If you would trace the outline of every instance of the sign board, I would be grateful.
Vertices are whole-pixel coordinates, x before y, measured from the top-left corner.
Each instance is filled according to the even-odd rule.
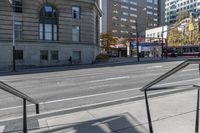
[[[189,23],[189,31],[193,31],[194,30],[194,26],[193,23]]]

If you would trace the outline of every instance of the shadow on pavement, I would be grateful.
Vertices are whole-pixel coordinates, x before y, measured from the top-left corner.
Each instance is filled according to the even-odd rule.
[[[121,114],[117,116],[113,116],[105,118],[88,121],[69,125],[58,125],[51,127],[49,127],[49,130],[41,133],[57,133],[64,132],[85,133],[144,133],[148,131],[146,128],[141,126],[139,121],[132,116],[128,113],[124,114]]]
[[[63,122],[63,124],[56,125],[56,121],[55,120],[55,125],[48,125],[48,127],[43,127],[43,129],[39,129],[39,125],[38,122],[34,121],[34,122],[29,121],[28,127],[29,127],[31,133],[77,133],[148,133],[148,129],[141,124],[141,122],[140,122],[130,114],[128,113],[123,113],[125,114],[121,114],[114,116],[106,117],[104,118],[81,122],[75,123],[70,123],[68,122],[67,124]],[[8,125],[7,125],[5,131],[4,129],[4,133],[15,133],[13,132],[21,133],[22,131],[22,121],[18,121],[17,124],[15,120],[15,123],[11,123]],[[30,125],[33,125],[33,127],[30,127]]]
[[[170,62],[181,61],[183,61],[187,59],[188,58],[175,58],[163,59],[157,58],[155,59],[141,59],[140,62],[137,62],[136,59],[132,61],[124,62],[106,63],[100,63],[87,65],[71,66],[52,66],[38,67],[27,69],[19,69],[15,72],[6,72],[0,71],[0,76],[18,75],[28,74],[41,73],[55,72],[64,71],[77,70],[86,69],[95,68],[112,67],[122,66],[131,65],[145,64],[152,63]]]

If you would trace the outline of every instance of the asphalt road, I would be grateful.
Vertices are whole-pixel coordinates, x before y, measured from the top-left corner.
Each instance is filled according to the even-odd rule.
[[[143,93],[139,89],[157,77],[168,71],[177,65],[181,63],[181,61],[175,61],[171,62],[152,63],[144,64],[114,65],[103,67],[85,68],[79,69],[77,66],[77,69],[69,70],[65,67],[61,67],[57,69],[59,71],[48,72],[34,73],[14,75],[8,75],[0,76],[0,80],[5,82],[28,95],[36,99],[40,102],[40,109],[41,113],[48,113],[56,111],[60,111],[65,109],[82,107],[89,106],[123,100],[127,100],[131,98],[142,97]],[[0,90],[0,122],[3,121],[18,117],[22,115],[22,100],[11,95],[4,91]],[[199,78],[198,65],[191,65],[167,79],[158,84],[161,86],[169,86],[192,84],[196,84],[200,83]],[[35,112],[33,105],[29,105],[28,110],[29,115]],[[151,94],[157,94],[161,92],[151,92]],[[179,89],[184,89],[184,87],[179,87]],[[175,91],[173,90],[166,90],[169,91]]]

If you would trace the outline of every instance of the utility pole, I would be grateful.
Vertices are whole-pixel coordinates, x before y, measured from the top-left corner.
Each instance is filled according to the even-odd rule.
[[[13,67],[12,71],[15,72],[16,70],[16,66],[15,53],[15,13],[13,8],[13,19],[12,17],[13,21],[13,40],[12,49],[13,53],[12,51],[13,55]]]
[[[139,41],[138,36],[139,38],[138,27],[138,19],[136,22],[136,38],[137,52],[137,61],[140,62],[140,58],[139,55],[140,57],[139,52]]]
[[[164,43],[164,26],[162,24],[162,44],[161,48],[162,46],[161,51],[161,55],[163,61],[163,55]]]
[[[143,11],[146,11],[146,8],[142,8],[142,10],[142,11],[138,13],[139,9],[140,8],[142,7],[140,7],[138,6],[137,14],[136,25],[136,37],[137,51],[137,61],[140,62],[140,58],[139,49],[139,36],[138,23],[139,18]]]
[[[16,66],[15,51],[15,10],[14,9],[15,5],[14,7],[15,4],[13,0],[9,0],[10,5],[12,9],[12,52],[13,56],[12,65],[12,71],[15,72],[16,70]]]

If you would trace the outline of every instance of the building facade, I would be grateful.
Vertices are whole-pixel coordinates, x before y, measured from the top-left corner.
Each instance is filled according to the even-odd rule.
[[[136,27],[140,36],[145,35],[145,30],[149,28],[157,27],[159,24],[159,14],[158,16],[159,10],[159,5],[158,0],[102,0],[102,9],[103,13],[102,20],[102,32],[105,33],[111,33],[115,36],[121,38],[130,38],[136,35]]]
[[[158,12],[159,16],[159,26],[162,26],[166,24],[165,21],[165,1],[167,0],[160,0],[158,1],[159,3],[159,14]]]
[[[161,38],[166,39],[167,39],[168,31],[168,26],[166,25],[167,26],[162,26],[147,30],[146,31],[146,36],[145,34],[146,38],[146,39],[150,40],[151,37],[153,39],[151,40],[156,39],[163,39]],[[163,33],[163,37],[162,35]]]
[[[187,12],[197,14],[199,17],[200,15],[200,0],[166,0],[165,5],[166,12],[165,13],[165,22],[169,24],[175,23],[176,22],[176,18],[179,13],[183,12]]]
[[[31,66],[33,67],[38,66],[64,65],[71,64],[88,64],[94,61],[99,49],[99,21],[101,13],[98,0],[38,0],[30,1],[32,0],[13,0],[11,5],[9,0],[1,0],[0,3],[0,69],[8,69],[12,67],[13,57],[12,44],[13,46],[13,37],[15,41],[16,40],[14,44],[16,48],[15,52],[16,66]],[[12,31],[14,26],[14,32]],[[70,61],[69,59],[73,59]]]

